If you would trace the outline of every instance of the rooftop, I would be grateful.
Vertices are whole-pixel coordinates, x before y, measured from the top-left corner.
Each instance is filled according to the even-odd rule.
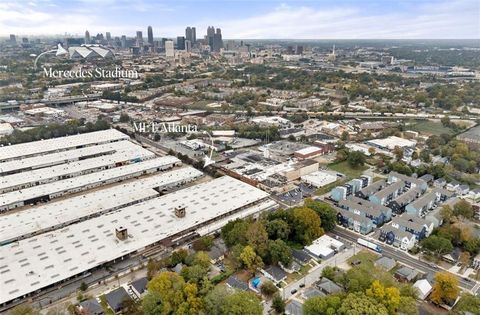
[[[31,142],[0,147],[0,161],[4,161],[53,152],[70,149],[78,147],[111,142],[121,140],[129,140],[128,136],[114,129],[109,129],[107,130],[99,131],[81,134]]]
[[[239,210],[266,199],[268,194],[254,187],[227,176],[180,190],[140,203],[56,230],[0,247],[0,280],[2,287],[0,294],[0,303],[6,302],[85,271],[132,252],[141,250],[147,246],[190,229],[196,229],[201,225]],[[127,228],[128,238],[122,241],[115,237],[115,229],[120,226]],[[186,216],[182,218],[175,216],[174,209],[179,206],[185,207]]]

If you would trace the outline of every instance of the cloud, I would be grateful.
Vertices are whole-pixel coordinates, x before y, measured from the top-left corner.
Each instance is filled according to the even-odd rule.
[[[59,5],[55,0],[6,1],[0,2],[0,35],[16,34],[21,35],[48,35],[65,33],[82,34],[87,28],[92,33],[110,31],[113,35],[127,34],[132,35],[137,30],[146,29],[147,25],[152,25],[157,36],[168,36],[172,37],[183,34],[186,24],[197,26],[197,37],[201,37],[208,24],[222,28],[222,33],[225,38],[276,39],[367,39],[454,38],[480,38],[480,2],[476,0],[454,0],[402,1],[400,6],[390,7],[386,1],[370,1],[378,6],[365,6],[363,1],[353,2],[336,1],[327,6],[326,2],[308,1],[303,5],[293,2],[293,5],[270,3],[272,7],[269,11],[247,14],[256,9],[254,2],[243,0],[235,3],[244,5],[244,10],[239,10],[234,18],[230,17],[220,16],[210,2],[196,3],[200,6],[212,8],[206,13],[198,14],[187,5],[188,10],[181,9],[180,4],[145,0],[71,0],[68,7]],[[177,10],[174,20],[168,18],[171,10]],[[158,18],[154,18],[153,12],[158,13]]]
[[[226,20],[221,23],[223,33],[228,37],[241,38],[268,38],[325,39],[334,39],[338,38],[353,39],[377,38],[381,39],[390,38],[400,39],[405,38],[480,38],[480,2],[473,0],[464,0],[462,1],[437,1],[419,5],[407,11],[399,12],[392,10],[384,14],[374,14],[356,7],[335,7],[324,9],[315,9],[307,6],[297,7],[282,5],[269,13],[232,21]]]

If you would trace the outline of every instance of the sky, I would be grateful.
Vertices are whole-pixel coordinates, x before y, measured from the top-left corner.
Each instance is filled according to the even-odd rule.
[[[174,37],[184,35],[185,26],[196,26],[198,39],[204,36],[208,25],[222,28],[223,38],[230,39],[431,39],[480,39],[480,0],[300,0],[283,1],[271,0],[88,0],[0,0],[0,37],[14,34],[18,36],[33,35],[60,35],[69,34],[81,36],[88,30],[93,35],[109,31],[114,36],[126,35],[134,37],[136,30],[142,30],[145,38],[149,24],[153,27],[154,37]]]

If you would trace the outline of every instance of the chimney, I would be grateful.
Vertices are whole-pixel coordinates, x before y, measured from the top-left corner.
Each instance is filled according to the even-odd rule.
[[[184,206],[178,206],[176,207],[175,208],[175,214],[178,218],[182,218],[185,217],[186,213],[186,207]]]
[[[121,226],[117,228],[116,227],[115,232],[116,236],[119,240],[123,240],[127,239],[128,235],[127,230],[127,228]]]

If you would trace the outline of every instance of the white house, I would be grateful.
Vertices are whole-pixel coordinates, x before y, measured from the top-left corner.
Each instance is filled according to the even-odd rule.
[[[422,300],[425,300],[427,296],[431,293],[432,289],[432,287],[428,280],[424,279],[423,279],[416,281],[413,286],[415,288],[418,290],[418,298]]]

